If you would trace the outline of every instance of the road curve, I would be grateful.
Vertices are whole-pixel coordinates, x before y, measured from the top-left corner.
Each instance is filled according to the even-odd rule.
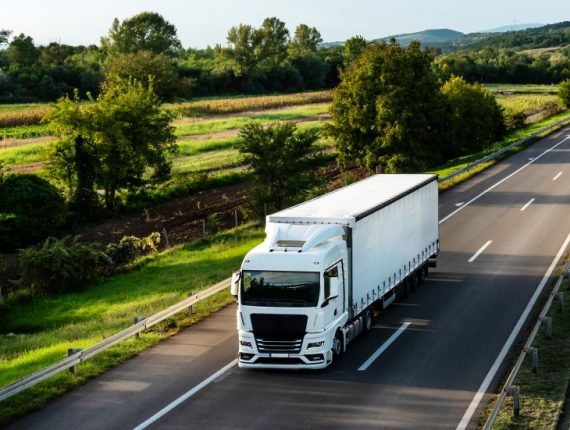
[[[441,257],[429,280],[405,301],[392,306],[380,316],[373,331],[354,342],[342,359],[331,368],[318,372],[294,371],[245,371],[231,365],[236,356],[235,307],[231,306],[193,327],[50,403],[43,409],[14,422],[8,429],[54,429],[71,428],[94,429],[157,428],[243,429],[258,428],[421,429],[474,427],[478,420],[478,412],[488,401],[488,393],[496,389],[498,378],[505,370],[504,365],[490,372],[529,302],[570,234],[570,128],[565,128],[440,195]],[[374,360],[369,360],[390,339],[389,343]],[[481,388],[481,402],[472,402]]]

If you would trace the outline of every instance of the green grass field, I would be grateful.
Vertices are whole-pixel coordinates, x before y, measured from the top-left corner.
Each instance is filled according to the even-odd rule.
[[[557,94],[557,85],[524,84],[517,84],[497,83],[495,84],[482,84],[483,87],[491,91],[500,91],[516,93],[544,93]]]

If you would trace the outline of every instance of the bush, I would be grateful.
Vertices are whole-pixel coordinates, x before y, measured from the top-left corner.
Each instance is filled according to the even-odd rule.
[[[101,279],[110,272],[113,263],[98,245],[78,242],[76,238],[72,240],[68,238],[61,240],[49,238],[41,245],[27,248],[21,251],[20,260],[21,278],[17,281],[20,286],[28,288],[35,294],[58,294],[84,290],[89,285]]]
[[[570,79],[566,79],[559,84],[558,90],[558,94],[563,104],[568,108],[570,108]]]
[[[42,245],[30,247],[21,251],[19,260],[21,276],[16,282],[18,286],[29,289],[32,294],[59,294],[80,291],[118,270],[142,255],[157,251],[160,240],[160,235],[157,231],[146,237],[125,236],[117,243],[110,244],[105,247],[95,243],[79,242],[77,238],[65,238],[61,240],[50,238],[44,241]]]
[[[512,109],[506,109],[504,112],[504,119],[507,130],[514,130],[520,128],[525,124],[526,116],[524,112],[519,111]]]
[[[152,252],[156,252],[160,243],[160,233],[155,232],[144,238],[139,238],[135,236],[124,236],[119,243],[115,243],[107,245],[105,252],[107,256],[111,259],[115,266],[121,266],[127,264],[132,261],[141,256]]]
[[[8,175],[0,180],[0,249],[5,252],[21,247],[36,243],[53,234],[64,224],[67,214],[67,208],[64,200],[57,189],[47,181],[35,175],[25,174],[21,175]]]

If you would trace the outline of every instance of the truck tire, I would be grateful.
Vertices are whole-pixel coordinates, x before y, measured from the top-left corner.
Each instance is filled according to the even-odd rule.
[[[374,313],[372,307],[368,307],[364,314],[363,329],[363,334],[365,334],[369,333],[372,328],[374,324]]]
[[[340,330],[337,330],[337,331],[333,340],[332,352],[333,358],[333,362],[335,362],[343,355],[344,345],[344,339],[342,334]]]

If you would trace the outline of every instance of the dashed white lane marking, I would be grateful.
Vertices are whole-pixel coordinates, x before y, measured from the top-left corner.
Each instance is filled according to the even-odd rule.
[[[358,371],[365,371],[383,352],[387,350],[390,345],[406,330],[411,323],[410,322],[406,322],[401,325],[399,329],[376,350],[358,369]]]
[[[489,240],[467,261],[470,263],[474,262],[479,255],[489,246],[490,246],[493,241],[491,240]]]
[[[562,170],[561,172],[557,173],[552,180],[555,181],[563,174]]]
[[[530,206],[535,200],[535,198],[533,198],[529,200],[520,210],[521,211],[525,211],[529,205]]]

